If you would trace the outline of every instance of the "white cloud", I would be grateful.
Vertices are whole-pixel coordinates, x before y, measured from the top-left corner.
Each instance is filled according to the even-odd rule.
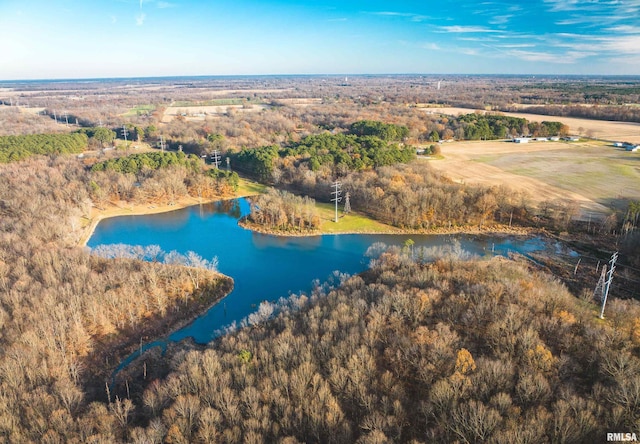
[[[137,26],[143,26],[144,22],[146,18],[146,14],[142,13],[141,13],[136,16],[136,22]]]
[[[498,15],[500,16],[495,16],[488,22],[491,24],[497,25],[501,24],[505,24],[509,22],[509,20],[514,16],[512,15]]]
[[[414,22],[421,22],[430,19],[431,17],[424,15],[417,14],[413,13],[400,12],[392,11],[381,11],[377,12],[371,12],[370,14],[381,16],[394,17],[398,17],[407,18]]]
[[[606,29],[607,32],[619,33],[632,34],[640,34],[640,27],[636,26],[626,25],[620,25],[612,27]]]
[[[389,16],[399,16],[406,17],[414,15],[414,14],[400,12],[388,11],[381,11],[379,12],[373,12],[372,14],[376,15]]]
[[[440,31],[437,32],[463,33],[500,33],[505,32],[500,30],[496,30],[480,26],[466,26],[455,25],[451,26],[443,26],[439,27]]]
[[[558,34],[562,39],[558,41],[553,40],[554,36],[550,36],[551,41],[550,45],[554,47],[563,48],[567,48],[577,53],[596,53],[602,55],[606,54],[611,55],[640,55],[640,33],[636,34],[628,34],[601,36],[596,36],[573,34]]]
[[[506,52],[506,54],[512,57],[527,61],[534,62],[556,63],[563,64],[570,64],[575,63],[578,57],[569,53],[565,54],[559,54],[551,52],[532,51],[516,50],[511,50]]]
[[[176,4],[165,1],[159,1],[157,4],[157,8],[161,9],[172,8],[177,6]]]
[[[509,49],[514,48],[529,48],[537,46],[535,44],[527,43],[523,43],[521,44],[506,44],[496,45],[496,47],[501,48]]]
[[[600,37],[595,39],[601,43],[601,49],[605,51],[611,51],[622,54],[640,55],[640,35],[624,35],[622,36],[618,36]]]
[[[434,43],[425,43],[420,46],[424,49],[430,50],[434,50],[438,51],[442,49],[438,44]]]
[[[462,54],[474,56],[479,55],[479,53],[477,49],[473,48],[459,48],[459,50]]]

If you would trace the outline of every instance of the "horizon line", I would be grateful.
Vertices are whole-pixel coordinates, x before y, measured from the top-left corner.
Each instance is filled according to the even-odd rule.
[[[114,80],[177,79],[246,78],[254,78],[269,77],[274,78],[309,77],[441,77],[445,76],[458,77],[508,77],[518,78],[525,77],[534,78],[538,77],[543,78],[555,77],[560,78],[640,78],[640,74],[556,74],[552,73],[540,74],[525,73],[521,74],[493,73],[374,73],[319,73],[317,74],[215,74],[138,76],[92,77],[77,77],[32,78],[16,79],[0,79],[0,83],[47,82],[93,82],[109,80]]]

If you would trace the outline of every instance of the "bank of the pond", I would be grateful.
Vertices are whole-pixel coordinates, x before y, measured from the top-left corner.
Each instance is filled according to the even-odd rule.
[[[176,200],[172,203],[162,204],[139,203],[133,204],[125,201],[111,202],[102,208],[96,207],[92,207],[90,217],[85,220],[86,226],[80,240],[80,245],[85,246],[95,231],[96,227],[102,220],[113,217],[124,216],[136,216],[143,215],[158,214],[185,208],[190,206],[209,203],[221,200],[221,197],[209,199],[203,199],[187,196]],[[229,197],[231,199],[236,197]]]
[[[106,381],[124,358],[137,351],[142,343],[165,338],[189,324],[196,318],[204,314],[233,290],[234,282],[232,278],[219,273],[210,273],[200,284],[200,288],[190,295],[190,299],[188,303],[181,305],[175,305],[169,308],[164,315],[158,314],[148,318],[138,325],[126,328],[115,337],[109,336],[95,339],[95,351],[85,363],[86,368],[94,370],[88,372],[92,381]],[[100,386],[95,388],[99,391],[104,391],[103,382],[99,382]]]
[[[89,217],[84,219],[85,223],[85,227],[79,241],[80,246],[85,246],[95,231],[96,228],[101,221],[108,218],[122,216],[140,216],[165,213],[197,205],[202,205],[225,200],[230,200],[255,195],[264,192],[264,186],[246,179],[240,179],[238,191],[231,196],[217,196],[210,198],[205,198],[189,196],[183,196],[169,203],[160,204],[154,203],[134,203],[123,201],[110,202],[103,208],[93,206],[90,213]]]
[[[243,219],[238,221],[238,225],[247,230],[258,233],[263,234],[285,237],[307,237],[327,235],[365,234],[414,235],[475,235],[498,236],[530,236],[547,235],[546,231],[540,229],[524,227],[515,227],[506,225],[498,224],[489,225],[481,227],[475,226],[464,226],[442,227],[427,229],[409,229],[390,226],[385,230],[370,230],[364,229],[360,230],[346,229],[343,231],[335,228],[331,230],[313,230],[297,231],[272,229]]]

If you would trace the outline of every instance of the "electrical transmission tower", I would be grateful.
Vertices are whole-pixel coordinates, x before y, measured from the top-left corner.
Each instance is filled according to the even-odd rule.
[[[335,191],[331,192],[332,197],[331,201],[336,203],[335,204],[335,221],[337,224],[338,220],[338,203],[343,199],[340,197],[341,191],[340,192],[341,183],[336,180],[332,185],[335,189]]]
[[[160,143],[161,151],[164,152],[165,145],[164,144],[164,140],[163,136],[160,136]]]
[[[606,274],[607,268],[606,263],[602,268],[602,270],[601,275],[594,291],[593,297],[595,301],[602,302],[604,298],[605,285],[606,279]]]
[[[214,150],[210,157],[216,169],[219,169],[219,165],[220,163],[221,157],[218,150],[216,150],[218,149]]]
[[[122,130],[122,134],[125,140],[125,144],[127,141],[128,131],[125,125],[123,125]]]
[[[605,282],[605,287],[603,296],[602,307],[600,315],[600,319],[604,319],[604,312],[608,294],[613,277],[613,273],[615,270],[615,264],[618,257],[618,252],[615,252],[612,256],[609,262],[610,264],[606,284]]]
[[[350,193],[348,192],[346,193],[345,194],[345,200],[343,212],[345,214],[347,214],[351,212],[350,197]]]
[[[227,173],[230,173],[230,158],[228,157],[226,157],[226,167]]]

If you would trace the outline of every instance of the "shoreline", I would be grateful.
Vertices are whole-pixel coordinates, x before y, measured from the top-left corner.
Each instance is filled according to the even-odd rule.
[[[172,204],[157,204],[149,203],[131,204],[125,201],[111,202],[103,209],[93,206],[91,210],[91,216],[88,218],[83,217],[88,223],[83,229],[79,242],[79,246],[85,247],[95,231],[99,223],[103,220],[115,217],[128,216],[140,216],[165,213],[190,207],[239,198],[247,196],[244,195],[227,197],[221,196],[213,198],[200,198],[189,196],[185,196],[178,199]]]
[[[457,234],[480,235],[510,235],[525,236],[537,234],[548,234],[544,230],[531,227],[515,227],[502,224],[495,224],[482,227],[470,226],[441,227],[429,229],[410,229],[388,226],[388,230],[360,230],[330,231],[317,230],[302,232],[268,229],[242,219],[237,222],[241,228],[257,233],[281,237],[309,237],[329,235],[371,234],[406,235],[452,235]],[[177,200],[172,204],[129,204],[125,202],[111,202],[107,208],[102,209],[92,206],[91,215],[80,239],[79,246],[85,247],[101,221],[110,218],[124,216],[139,216],[165,213],[199,205],[246,197],[248,195],[240,195],[236,196],[224,196],[203,199],[190,196],[186,196]]]
[[[538,234],[543,234],[548,235],[544,230],[536,228],[518,227],[511,227],[499,224],[483,227],[468,227],[461,226],[448,228],[442,227],[431,229],[405,229],[389,226],[389,230],[385,231],[365,230],[356,231],[352,230],[337,232],[325,232],[318,230],[303,232],[272,230],[253,223],[249,223],[240,219],[237,224],[242,228],[257,233],[281,237],[309,237],[329,235],[367,234],[398,235],[452,235],[457,234],[480,235],[513,235],[524,236]]]
[[[226,297],[232,292],[235,284],[233,278],[218,272],[213,272],[208,276],[203,278],[202,286],[199,292],[193,293],[196,297],[185,306],[176,305],[172,310],[163,315],[157,314],[140,322],[137,330],[126,329],[121,332],[117,340],[96,341],[96,348],[100,350],[84,363],[94,368],[101,369],[93,372],[92,377],[100,380],[110,378],[117,384],[118,374],[142,356],[135,356],[131,362],[118,371],[118,367],[131,355],[136,353],[139,346],[138,340],[144,339],[145,344],[158,341],[168,341],[169,336],[192,322]],[[109,362],[108,358],[116,358],[111,364],[104,365],[99,363]],[[99,392],[103,387],[94,387]]]

